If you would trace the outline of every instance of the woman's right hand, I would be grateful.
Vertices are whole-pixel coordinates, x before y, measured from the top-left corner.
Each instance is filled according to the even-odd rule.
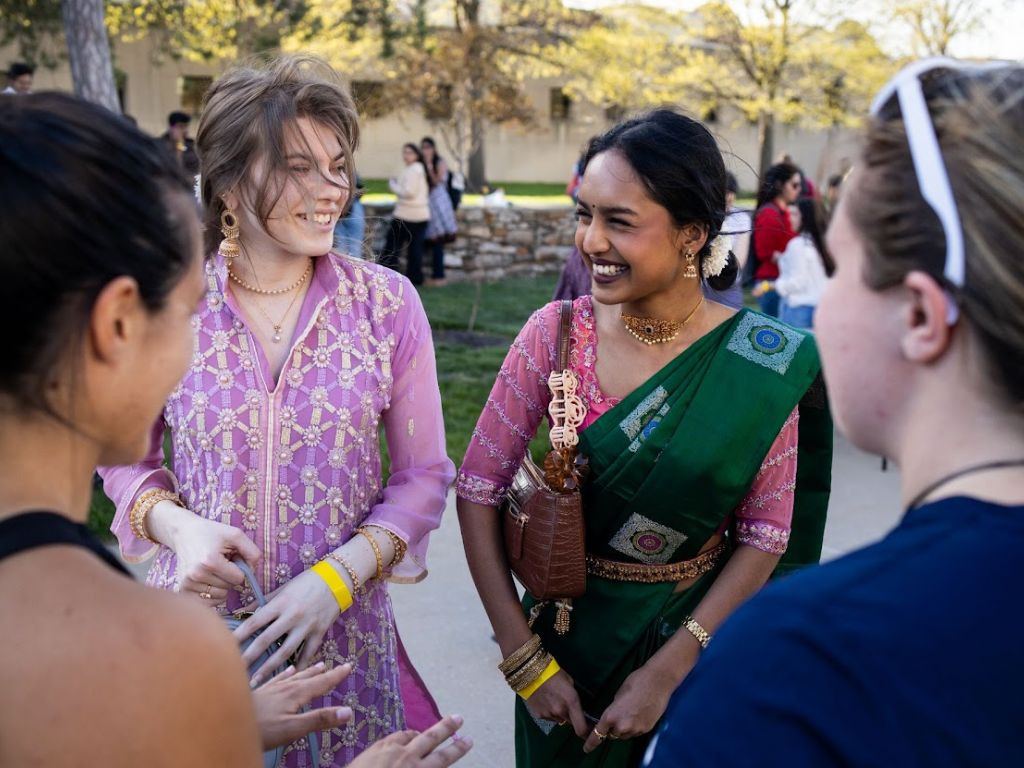
[[[527,708],[537,717],[563,724],[571,724],[572,728],[581,739],[585,739],[589,731],[578,694],[571,678],[565,671],[560,670],[536,690],[526,703]]]
[[[472,747],[472,739],[455,736],[458,728],[462,726],[463,719],[457,715],[446,717],[424,732],[404,731],[394,733],[376,742],[363,752],[350,764],[350,768],[446,768],[461,759]],[[446,740],[453,736],[450,744],[440,747]]]
[[[259,548],[237,528],[207,519],[178,508],[176,522],[169,533],[168,545],[177,555],[177,570],[176,591],[199,594],[212,603],[219,604],[225,601],[229,588],[243,585],[245,578],[242,571],[230,561],[238,556],[254,569],[261,555]]]

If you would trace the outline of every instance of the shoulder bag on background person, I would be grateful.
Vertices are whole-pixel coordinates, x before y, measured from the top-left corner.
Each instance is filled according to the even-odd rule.
[[[541,469],[533,462],[528,451],[514,478],[501,508],[505,553],[512,572],[530,594],[539,601],[555,600],[558,606],[555,623],[556,631],[562,634],[568,631],[571,599],[584,594],[586,585],[584,523],[580,482],[587,461],[577,451],[577,430],[587,413],[577,392],[578,381],[568,364],[572,302],[564,299],[561,303],[558,339],[558,364],[547,380],[553,396],[548,410],[553,421],[550,434],[552,447]]]
[[[266,600],[249,566],[240,559],[235,559],[234,563],[243,573],[247,583],[252,591],[257,607],[261,608],[266,605]],[[320,757],[319,740],[316,732],[311,732],[306,736],[311,758],[310,765],[314,768],[320,768]],[[281,641],[275,641],[266,651],[249,666],[248,673],[250,677],[281,647]],[[264,768],[277,768],[286,748],[282,746],[264,752]],[[225,617],[226,627],[233,632],[249,615],[236,612]],[[241,643],[241,652],[245,651],[260,633],[256,632]],[[283,667],[274,671],[275,676],[285,668]]]

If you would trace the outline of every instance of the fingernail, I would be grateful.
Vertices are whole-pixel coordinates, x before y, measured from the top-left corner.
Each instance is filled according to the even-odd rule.
[[[295,667],[294,665],[289,665],[284,671],[284,673],[289,673],[294,672],[296,668]]]
[[[460,742],[465,745],[467,749],[472,747],[474,742],[473,742],[472,738],[468,737],[460,737]]]
[[[347,707],[340,707],[335,712],[336,716],[339,723],[344,723],[351,719],[353,713],[351,708]]]
[[[461,715],[456,714],[451,716],[452,721],[456,724],[457,727],[461,727],[464,721]]]
[[[250,688],[257,688],[261,681],[261,679],[257,674],[251,678],[250,683]]]
[[[319,662],[315,665],[316,670],[321,671],[323,671],[326,667],[325,663],[323,661]]]

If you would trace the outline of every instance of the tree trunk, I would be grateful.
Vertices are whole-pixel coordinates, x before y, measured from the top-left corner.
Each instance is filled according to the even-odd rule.
[[[766,172],[773,163],[774,147],[774,114],[763,112],[759,116],[758,127],[759,157],[759,181],[764,178]]]
[[[487,184],[487,180],[484,155],[485,149],[484,120],[475,114],[471,117],[472,147],[468,163],[468,172],[467,185],[469,190],[473,192],[480,192]]]
[[[114,79],[109,42],[104,23],[104,11],[103,0],[62,0],[62,11],[70,61],[70,65],[75,94],[82,98],[99,104],[117,113],[121,112]]]

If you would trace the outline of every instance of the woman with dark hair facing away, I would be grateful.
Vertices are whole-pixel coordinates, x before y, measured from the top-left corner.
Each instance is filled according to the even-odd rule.
[[[101,470],[107,491],[118,507],[112,526],[124,555],[134,561],[156,555],[147,580],[153,586],[187,592],[221,613],[249,606],[251,595],[232,557],[245,559],[269,601],[235,631],[239,641],[258,633],[242,658],[250,665],[277,639],[283,644],[252,676],[256,685],[295,653],[299,669],[320,660],[331,666],[351,662],[354,672],[319,703],[353,708],[350,722],[320,732],[321,766],[347,764],[370,744],[411,724],[420,729],[438,718],[433,702],[409,663],[398,638],[387,582],[415,582],[425,576],[427,536],[439,523],[454,468],[447,456],[430,330],[416,291],[405,278],[383,267],[331,251],[334,226],[347,207],[359,130],[353,101],[335,72],[319,59],[286,56],[261,67],[232,69],[210,87],[197,133],[206,231],[205,299],[196,316],[197,340],[185,376],[152,426],[150,451],[141,462]],[[378,433],[382,427],[391,455],[390,477],[383,481]],[[306,765],[306,751],[297,747],[285,753],[286,766]],[[163,464],[162,435],[170,428],[173,457],[169,468]]]
[[[399,176],[389,179],[389,187],[397,199],[379,262],[396,271],[399,267],[401,253],[407,249],[406,275],[414,285],[421,285],[424,281],[422,268],[426,231],[430,218],[428,170],[423,154],[415,144],[408,143],[403,146],[402,157],[405,165]]]
[[[434,140],[430,137],[424,137],[421,141],[421,151],[424,159],[428,182],[430,187],[429,197],[430,219],[427,225],[425,236],[432,252],[432,270],[431,277],[425,281],[428,286],[441,286],[445,284],[444,256],[444,245],[455,240],[457,233],[457,224],[451,198],[448,192],[449,171],[444,160],[437,152]]]
[[[775,317],[779,315],[779,296],[773,284],[779,273],[777,261],[795,234],[790,221],[788,209],[799,197],[802,184],[800,172],[795,166],[787,163],[780,163],[769,168],[762,181],[757,198],[750,257],[755,261],[750,265],[756,282],[754,294],[763,313]]]
[[[778,263],[780,274],[774,285],[781,298],[781,320],[795,327],[810,330],[813,325],[814,312],[828,278],[835,269],[824,241],[821,204],[813,198],[803,197],[797,201],[797,236],[791,239]]]
[[[1019,256],[1024,230],[1024,67],[997,63],[979,67],[942,58],[909,64],[875,99],[860,159],[845,186],[826,239],[837,269],[823,293],[814,324],[836,424],[858,448],[893,459],[899,465],[903,520],[881,541],[772,585],[734,614],[675,697],[648,763],[653,768],[694,764],[734,768],[741,766],[903,766],[937,768],[1024,765],[1024,713],[1016,694],[1024,684],[1024,614],[1018,609],[1021,555],[1024,545],[1024,263]],[[754,646],[759,664],[747,669],[741,661]]]
[[[546,379],[556,365],[561,303],[553,302],[533,314],[509,352],[476,428],[457,481],[458,508],[469,565],[508,667],[510,684],[516,692],[517,766],[635,766],[673,691],[694,664],[708,635],[775,572],[818,561],[829,487],[832,428],[817,381],[820,367],[812,338],[755,312],[734,310],[703,299],[702,280],[718,289],[733,284],[737,264],[720,232],[726,213],[726,171],[716,141],[703,124],[669,110],[658,110],[616,126],[589,143],[578,195],[576,243],[593,277],[594,293],[572,303],[569,363],[585,417],[579,425],[579,446],[591,469],[583,488],[587,558],[586,594],[567,605],[518,600],[503,549],[498,508],[551,399]]]
[[[190,182],[160,145],[108,110],[63,94],[43,94],[0,109],[0,187],[8,204],[0,210],[0,236],[7,245],[0,260],[0,316],[21,329],[9,343],[0,374],[0,614],[8,618],[0,642],[0,669],[5,695],[0,706],[0,765],[256,766],[260,750],[298,738],[315,727],[347,722],[352,711],[334,708],[296,714],[304,702],[338,684],[352,667],[290,669],[250,694],[236,643],[215,616],[188,598],[140,587],[83,524],[91,497],[93,468],[97,462],[133,461],[146,451],[152,422],[187,365],[193,349],[192,313],[205,292],[199,229]],[[352,768],[448,765],[469,749],[465,741],[431,751],[461,723],[450,717],[422,737],[396,733],[357,759]],[[107,706],[96,707],[98,693]]]

